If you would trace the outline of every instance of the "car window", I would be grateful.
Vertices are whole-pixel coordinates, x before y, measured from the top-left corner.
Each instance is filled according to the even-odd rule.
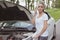
[[[20,27],[24,27],[22,28],[27,27],[31,25],[32,25],[32,24],[25,22],[21,22],[19,21],[15,23],[11,26]]]
[[[2,21],[4,22],[0,22],[0,27],[10,27],[8,28],[13,27],[17,27],[26,28],[32,25],[32,24],[27,22],[21,21]]]

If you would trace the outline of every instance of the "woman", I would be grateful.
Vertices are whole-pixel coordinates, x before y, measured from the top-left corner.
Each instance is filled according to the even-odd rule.
[[[45,13],[44,12],[44,7],[45,9],[44,3],[39,3],[36,11],[35,10],[35,14],[32,20],[32,23],[35,24],[36,30],[37,31],[33,34],[32,38],[35,39],[33,38],[38,38],[38,40],[47,40],[48,36],[47,24],[48,18],[47,14]]]

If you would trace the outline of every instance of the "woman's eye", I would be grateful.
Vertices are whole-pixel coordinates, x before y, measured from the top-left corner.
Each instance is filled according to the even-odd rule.
[[[43,8],[43,6],[38,6],[39,9],[39,7]]]
[[[39,5],[38,8],[40,7]]]
[[[38,7],[40,7],[39,5]]]

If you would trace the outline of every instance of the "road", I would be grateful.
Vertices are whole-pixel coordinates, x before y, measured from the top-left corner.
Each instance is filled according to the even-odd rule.
[[[56,39],[54,40],[60,40],[60,21],[59,19],[56,23]]]

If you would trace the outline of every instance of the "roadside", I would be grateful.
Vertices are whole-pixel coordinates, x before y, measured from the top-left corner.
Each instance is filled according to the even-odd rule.
[[[56,23],[56,39],[54,40],[60,40],[60,18]]]

